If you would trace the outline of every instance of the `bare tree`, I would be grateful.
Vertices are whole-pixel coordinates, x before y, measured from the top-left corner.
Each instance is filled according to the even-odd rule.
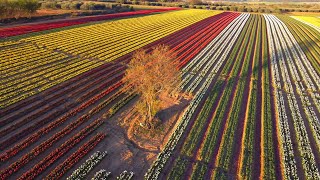
[[[133,57],[128,66],[124,80],[125,84],[131,87],[132,91],[140,96],[139,100],[135,107],[137,111],[144,119],[144,123],[150,127],[154,118],[156,114],[160,109],[160,95],[164,95],[172,97],[176,96],[180,91],[179,86],[181,79],[181,74],[178,68],[178,63],[176,60],[176,55],[170,50],[168,46],[158,45],[153,50],[151,53],[148,53],[144,50],[138,50],[134,53]]]

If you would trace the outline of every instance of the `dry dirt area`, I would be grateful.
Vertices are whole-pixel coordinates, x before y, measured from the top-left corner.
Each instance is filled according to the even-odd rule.
[[[127,133],[128,131],[129,123],[135,116],[132,115],[134,102],[132,102],[122,109],[122,112],[117,113],[117,115],[110,119],[106,120],[102,128],[99,128],[98,132],[104,132],[108,135],[104,140],[95,147],[91,154],[96,151],[107,151],[108,155],[95,167],[93,171],[89,173],[87,177],[91,178],[95,172],[101,169],[104,169],[111,172],[111,178],[115,179],[119,174],[125,170],[134,172],[134,179],[142,179],[145,173],[163,147],[170,136],[172,130],[174,129],[175,125],[179,118],[183,113],[190,101],[190,98],[182,98],[179,102],[166,99],[164,105],[166,108],[160,112],[158,116],[163,123],[152,133],[140,129],[133,137],[129,138]],[[68,174],[72,173],[71,169]],[[85,161],[85,158],[81,161]]]
[[[101,169],[104,169],[111,172],[111,179],[115,179],[119,174],[125,170],[134,172],[134,179],[142,179],[144,175],[170,136],[171,133],[190,101],[190,97],[188,98],[182,98],[179,103],[168,99],[164,100],[164,109],[158,115],[162,123],[153,133],[141,130],[137,132],[137,134],[130,138],[128,136],[128,123],[124,123],[131,121],[134,116],[132,116],[134,101],[132,101],[122,109],[122,111],[117,113],[117,115],[110,119],[106,119],[106,121],[98,131],[107,133],[107,137],[100,143],[74,167],[68,172],[66,177],[69,175],[92,154],[97,151],[107,151],[108,153],[106,157],[86,176],[89,178],[93,177],[95,173]],[[102,119],[105,115],[101,115]]]

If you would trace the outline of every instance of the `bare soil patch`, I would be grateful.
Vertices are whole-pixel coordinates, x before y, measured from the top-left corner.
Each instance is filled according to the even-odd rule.
[[[123,170],[132,171],[136,174],[133,176],[139,179],[143,177],[145,173],[155,159],[166,143],[183,113],[190,101],[191,97],[184,96],[178,101],[167,98],[164,98],[162,106],[163,110],[158,113],[157,117],[161,122],[159,126],[153,130],[151,130],[141,127],[138,122],[135,127],[136,129],[133,134],[127,134],[131,123],[135,121],[139,122],[139,117],[133,110],[137,98],[125,106],[120,113],[106,121],[105,125],[98,130],[101,132],[101,130],[107,133],[105,143],[101,143],[96,149],[100,151],[107,150],[109,155],[92,171],[89,176],[100,169],[105,169],[112,173],[112,177],[117,177]]]

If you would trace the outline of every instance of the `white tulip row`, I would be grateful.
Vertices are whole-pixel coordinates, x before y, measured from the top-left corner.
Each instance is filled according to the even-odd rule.
[[[100,170],[97,172],[96,172],[94,176],[91,180],[107,180],[107,179],[111,173],[112,172],[107,172],[106,170],[102,169]]]
[[[119,180],[128,180],[132,179],[132,178],[134,174],[131,170],[131,172],[129,172],[125,170],[126,171],[124,171],[119,175],[120,176],[116,178]]]
[[[319,32],[320,32],[320,28],[319,27],[312,24],[308,22],[302,20],[293,16],[289,16],[299,21],[312,27],[318,31]]]
[[[232,46],[228,46],[228,44],[232,44],[236,41],[236,37],[238,37],[245,23],[249,17],[249,14],[242,14],[236,18],[236,21],[232,21],[226,28],[195,57],[183,70],[185,72],[199,72],[201,68],[201,73],[196,75],[196,79],[192,81],[191,85],[185,91],[193,93],[198,86],[208,72],[212,73],[216,73],[220,68],[224,61],[224,59],[228,54]],[[191,79],[189,75],[184,79],[188,82],[183,81],[182,84],[188,84]],[[192,78],[195,75],[191,75]],[[213,67],[214,63],[216,65]]]
[[[277,22],[279,26],[280,29],[284,35],[284,38],[288,44],[287,48],[288,47],[292,53],[293,57],[294,60],[297,66],[296,66],[302,77],[302,78],[306,85],[309,90],[311,90],[310,94],[314,94],[314,92],[319,90],[320,86],[320,78],[318,74],[309,61],[296,40],[295,39],[287,27],[284,23],[274,16],[272,16],[273,20]],[[320,96],[317,92],[315,96]],[[315,103],[319,106],[319,102],[315,102]],[[313,82],[314,80],[315,84]]]
[[[279,28],[283,34],[285,39],[289,46],[290,50],[293,54],[293,58],[287,55],[289,61],[288,64],[293,66],[291,68],[295,71],[297,71],[296,68],[297,67],[303,79],[306,84],[307,88],[311,90],[307,93],[311,94],[311,98],[313,99],[314,103],[320,112],[320,105],[319,100],[316,98],[319,97],[319,93],[313,93],[320,89],[320,79],[314,68],[311,65],[309,61],[299,45],[292,35],[287,27],[284,23],[274,16],[272,16],[273,20],[277,22],[279,26]],[[299,96],[303,103],[302,104],[308,120],[310,123],[312,128],[311,129],[317,143],[320,147],[320,123],[316,115],[315,114],[314,109],[309,105],[311,104],[308,97],[304,94],[307,94],[304,87],[303,83],[294,81],[295,86],[296,85]],[[300,79],[298,73],[292,73],[296,79]],[[314,85],[309,75],[309,73],[314,80],[317,86]],[[293,59],[297,65],[298,66],[294,66]],[[301,63],[304,62],[304,64]]]
[[[279,70],[277,64],[275,46],[273,35],[271,32],[270,21],[266,14],[264,16],[266,20],[267,30],[267,34],[269,45],[269,56],[271,60],[271,64],[272,76],[273,81],[276,85],[275,93],[276,109],[278,113],[277,114],[279,121],[278,120],[278,125],[280,133],[280,142],[281,140],[280,147],[280,151],[283,157],[282,162],[284,163],[285,169],[284,168],[285,172],[286,179],[290,179],[290,177],[297,177],[297,171],[296,162],[294,158],[294,155],[292,141],[290,135],[290,131],[288,123],[288,118],[285,111],[284,100],[282,93],[279,89],[281,89],[280,77]]]
[[[196,93],[193,99],[187,109],[183,115],[181,120],[163,150],[159,154],[154,162],[145,175],[145,179],[158,179],[159,175],[163,169],[170,156],[173,152],[180,138],[185,131],[186,128],[195,111],[198,107],[209,87],[215,76],[215,71],[210,71],[208,76],[203,84],[200,88]],[[219,34],[230,34],[229,39],[232,37],[237,37],[249,16],[249,14],[243,14],[239,16],[231,23],[234,26],[228,26]],[[218,43],[214,47],[220,46],[219,52],[227,46],[225,53],[221,55],[217,53],[218,55],[214,56],[214,59],[211,59],[211,62],[214,62],[218,60],[222,62],[216,64],[215,67],[216,70],[219,69],[223,61],[225,61],[228,53],[232,47],[236,39],[237,38],[233,38],[230,42],[223,40],[224,46]],[[209,50],[208,46],[212,48],[213,43],[211,43],[205,48],[193,59],[191,63],[201,63],[197,62],[202,56],[207,53],[211,53],[214,51]],[[225,33],[226,31],[230,32],[230,29],[234,30],[235,29],[237,33]],[[191,66],[187,66],[184,70],[190,71]],[[193,84],[190,87],[199,85]],[[239,24],[242,26],[235,26]],[[198,80],[202,81],[203,78]],[[185,79],[191,79],[190,77]],[[183,84],[188,84],[187,82]],[[209,68],[205,68],[208,70]]]
[[[96,152],[90,156],[90,158],[86,160],[86,162],[82,164],[79,168],[74,171],[73,172],[67,179],[68,180],[77,180],[84,179],[85,177],[94,167],[96,165],[107,155],[107,151],[103,152],[98,151]]]
[[[292,59],[290,54],[286,54],[288,61],[289,66],[294,70],[292,71],[297,71],[296,68],[297,67],[308,89],[313,90],[308,92],[311,96],[319,110],[319,104],[317,98],[319,94],[313,92],[318,90],[320,86],[319,76],[315,71],[315,69],[311,66],[309,61],[306,57],[304,53],[301,49],[297,42],[284,23],[274,16],[272,16],[273,21],[278,23],[279,28],[283,35],[286,42],[287,42],[293,55]],[[302,100],[302,104],[308,120],[310,123],[312,132],[318,145],[320,143],[320,122],[315,114],[314,109],[309,105],[311,104],[308,97],[305,95],[307,94],[303,83],[294,81],[296,87],[301,100]],[[309,72],[317,85],[316,88],[308,74]],[[299,75],[296,73],[292,73],[295,79],[299,79]],[[301,62],[304,62],[304,65],[307,67],[308,71],[306,69]],[[296,62],[297,66],[294,65],[293,58],[295,62]],[[300,54],[301,58],[297,55]],[[282,42],[285,40],[280,40]],[[296,48],[297,50],[299,52],[296,52]],[[320,149],[320,147],[317,148]]]
[[[292,58],[290,54],[289,50],[294,51],[290,46],[288,35],[283,32],[283,27],[281,27],[279,22],[274,15],[265,15],[266,20],[269,21],[268,25],[269,29],[272,33],[275,43],[277,53],[278,61],[280,67],[284,85],[286,90],[288,93],[287,95],[289,107],[290,108],[295,130],[298,143],[298,147],[302,157],[302,162],[304,169],[306,173],[305,176],[312,179],[320,176],[317,167],[314,156],[311,149],[307,131],[302,118],[298,105],[294,92],[289,73],[285,62],[287,62],[290,71],[293,77],[292,78],[297,89],[297,91],[303,92],[304,89],[302,84],[298,73]],[[291,177],[297,178],[296,174],[288,176]],[[282,44],[283,49],[280,48]]]

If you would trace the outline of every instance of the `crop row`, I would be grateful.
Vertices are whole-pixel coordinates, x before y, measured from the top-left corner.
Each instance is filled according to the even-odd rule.
[[[84,57],[95,57],[107,61],[111,61],[123,55],[133,51],[151,42],[166,36],[171,33],[184,28],[196,22],[213,15],[217,14],[217,12],[206,12],[194,10],[184,10],[182,11],[171,12],[167,13],[136,18],[126,19],[98,24],[90,26],[73,29],[24,39],[26,41],[34,42],[41,46],[45,46],[50,49],[58,49],[62,51],[71,53],[75,55],[80,55]],[[69,38],[74,39],[74,41],[68,41]]]
[[[177,8],[164,8],[162,9],[143,10],[132,12],[127,12],[112,14],[95,16],[93,17],[88,17],[68,20],[64,20],[55,22],[45,23],[41,23],[34,25],[27,25],[10,28],[4,28],[0,30],[1,36],[0,34],[0,38],[2,37],[6,37],[15,36],[32,32],[44,31],[45,30],[54,29],[69,26],[87,23],[89,22],[107,20],[117,18],[132,16],[139,15],[145,15],[153,13],[168,11],[173,10],[180,10]]]
[[[25,140],[2,154],[1,155],[1,161],[4,161],[13,156],[22,150],[30,145],[37,140],[42,136],[48,133],[58,126],[60,125],[68,119],[74,116],[79,112],[96,102],[116,89],[121,85],[121,81],[109,87],[109,88],[95,96],[86,102],[85,102],[78,107],[70,111],[60,118],[52,122],[30,136]],[[60,133],[65,134],[69,132],[83,123],[87,119],[91,116],[87,115],[84,115],[79,119],[70,124],[63,130],[60,131]],[[101,109],[118,96],[112,96],[109,98],[99,106],[96,107],[96,108],[98,112],[98,108]],[[16,138],[20,138],[20,136],[15,136],[11,138],[10,138],[13,142]],[[30,130],[26,129],[28,130],[22,132],[22,134],[29,134]],[[6,144],[2,144],[3,148],[4,148]],[[5,143],[10,143],[10,141],[6,141]],[[54,138],[52,138],[56,140],[58,139]]]
[[[80,161],[83,156],[84,156],[98,144],[105,136],[105,134],[99,133],[96,135],[83,145],[76,151],[53,170],[46,176],[45,180],[59,179],[73,166],[79,161]]]
[[[85,178],[85,177],[94,167],[95,166],[107,155],[107,153],[106,151],[104,152],[97,151],[88,158],[80,167],[73,171],[73,173],[66,179],[68,180],[81,179]]]
[[[179,124],[171,136],[168,142],[162,152],[158,155],[156,160],[154,162],[151,167],[148,171],[145,176],[146,179],[157,179],[176,146],[180,138],[185,131],[186,128],[197,107],[202,105],[203,104],[202,99],[206,93],[206,92],[210,85],[214,76],[212,72],[211,72],[209,76],[197,92],[194,97],[187,109],[183,115],[181,120]],[[244,16],[240,16],[233,21],[241,20],[246,19],[247,15]],[[207,50],[204,50],[198,54],[195,58],[195,60],[198,56],[202,56],[202,52]],[[229,24],[226,28],[226,29],[230,29],[231,24]],[[226,57],[221,57],[222,60]],[[193,58],[192,63],[194,60]],[[223,32],[220,33],[223,34]]]
[[[71,148],[82,139],[85,137],[99,126],[103,122],[99,121],[95,121],[83,129],[78,133],[71,138],[60,146],[60,147],[50,153],[46,158],[41,161],[29,171],[26,173],[21,177],[22,179],[26,178],[30,178],[33,179],[36,175],[42,171]],[[0,174],[2,179],[6,179],[7,178],[26,164],[48,148],[51,147],[55,141],[65,135],[61,133],[56,133],[54,136],[31,150],[31,151],[20,158],[20,159],[13,163],[7,168],[3,170]]]
[[[290,16],[293,18],[306,24],[317,30],[319,33],[320,31],[320,19],[316,17],[306,16]]]
[[[24,116],[24,118],[10,126],[0,131],[0,135],[4,135],[14,130],[35,119],[41,115],[42,114],[44,114],[53,107],[57,107],[65,103],[66,100],[62,98],[59,99],[57,99],[53,102],[52,102],[48,105],[42,107],[37,111],[28,116]],[[77,99],[78,102],[83,102],[89,98],[87,97],[95,96],[93,95],[102,91],[107,87],[110,86],[115,83],[120,79],[121,79],[122,75],[121,74],[119,75],[114,77],[108,80],[102,84],[98,86],[93,90],[86,93],[82,94],[82,96],[78,98]],[[50,114],[44,118],[40,121],[27,128],[26,128],[19,132],[15,134],[15,138],[18,139],[18,138],[26,135],[27,133],[32,131],[52,120],[52,115]],[[73,91],[71,94],[71,96],[82,91],[84,91],[90,87],[94,87],[95,84],[99,84],[96,82],[101,82],[101,80],[106,78],[107,75],[107,77],[111,77],[115,74],[119,73],[123,68],[123,67],[118,69],[114,69],[114,71],[110,73],[100,77],[78,89]],[[55,115],[59,114],[59,112],[64,112],[64,110],[62,110],[58,112],[56,110],[54,113]],[[17,142],[12,139],[12,138],[7,141],[11,143]],[[97,100],[103,97],[103,93],[102,95],[96,97],[95,99]],[[10,122],[10,119],[13,120],[11,115],[12,118],[9,118],[4,121]],[[0,147],[3,146],[1,142]]]
[[[293,60],[289,53],[291,51],[292,54],[296,53],[294,49],[286,48],[282,49],[280,44],[289,43],[290,45],[289,32],[285,33],[281,25],[283,25],[278,19],[273,16],[269,15],[264,15],[268,23],[268,31],[271,31],[273,39],[269,39],[272,43],[274,39],[280,39],[275,41],[270,45],[272,51],[275,45],[276,55],[272,54],[273,56],[273,74],[275,82],[277,82],[277,91],[281,88],[281,82],[283,82],[285,91],[289,93],[286,94],[287,100],[287,105],[289,108],[291,113],[290,114],[292,118],[295,132],[294,136],[297,140],[298,144],[298,149],[301,155],[301,161],[304,171],[305,177],[312,178],[319,177],[319,174],[310,142],[309,137],[297,100],[295,96],[295,90],[292,84],[292,78],[297,92],[303,91],[303,84],[297,82],[301,80],[300,79],[298,72],[295,66],[295,63],[299,63],[300,59],[296,58],[294,63]],[[290,138],[290,130],[288,126],[288,122],[284,122],[285,126],[279,126],[283,128],[279,131],[285,131],[288,133],[284,134],[282,132],[282,144],[288,138],[289,143],[283,144],[283,149],[285,157],[292,159],[285,162],[285,168],[286,176],[293,178],[298,178],[297,171],[295,166],[296,162],[294,161],[293,154],[299,152],[294,152],[292,146]],[[278,111],[282,111],[284,113],[284,117],[279,117],[280,121],[287,121],[287,117],[284,112],[286,111],[284,98],[281,92],[277,92],[277,96]],[[278,68],[274,68],[275,66],[275,58],[277,58],[278,62],[279,69],[282,69],[280,74]],[[303,77],[303,80],[308,83],[307,77]],[[286,58],[288,62],[286,66],[284,58]],[[299,67],[303,69],[303,66]],[[289,74],[290,71],[291,77]],[[273,53],[275,52],[269,51]]]
[[[102,169],[98,171],[97,171],[94,176],[91,180],[106,180],[109,176],[111,173],[106,171],[107,170]]]
[[[38,48],[34,48],[29,51],[28,61],[34,60],[34,58],[40,62],[31,66],[29,70],[33,70],[37,72],[36,74],[29,74],[29,72],[27,77],[23,72],[27,71],[27,68],[11,80],[12,87],[6,87],[3,91],[0,101],[1,107],[6,107],[29,96],[28,91],[38,88],[40,92],[76,76],[84,72],[92,69],[102,64],[100,61],[88,61],[87,64],[79,65],[85,62],[86,57],[94,57],[102,60],[111,61],[133,51],[167,35],[184,28],[194,23],[217,13],[218,12],[209,12],[194,10],[187,10],[168,13],[130,19],[126,19],[113,22],[109,22],[52,33],[44,35],[35,36],[20,40],[21,43],[32,42],[30,43],[37,44]],[[45,49],[47,53],[57,53],[56,48],[63,56],[63,53],[71,53],[75,55],[80,55],[84,58],[77,62],[67,61],[65,67],[59,63],[64,58],[52,59],[53,62],[47,62],[37,54],[38,49]],[[11,54],[10,50],[25,52],[24,46],[15,45],[3,49],[3,55]],[[43,69],[43,66],[49,63],[58,63],[56,66],[63,66],[54,70],[55,67]],[[73,52],[74,48],[85,52]],[[45,71],[50,71],[43,74],[42,70],[34,70],[39,68]],[[21,68],[20,63],[15,67],[13,63],[14,68]],[[102,53],[95,55],[94,51],[98,51]],[[24,59],[17,54],[18,59]],[[37,91],[31,91],[33,96]],[[159,27],[156,32],[154,26]],[[118,28],[126,25],[127,28]],[[66,40],[70,38],[75,40],[73,41]],[[22,84],[17,86],[12,86],[15,84]],[[74,68],[74,66],[78,67],[78,70]],[[9,60],[6,58],[6,64]],[[50,80],[48,83],[46,78]],[[118,38],[122,39],[116,40]]]

